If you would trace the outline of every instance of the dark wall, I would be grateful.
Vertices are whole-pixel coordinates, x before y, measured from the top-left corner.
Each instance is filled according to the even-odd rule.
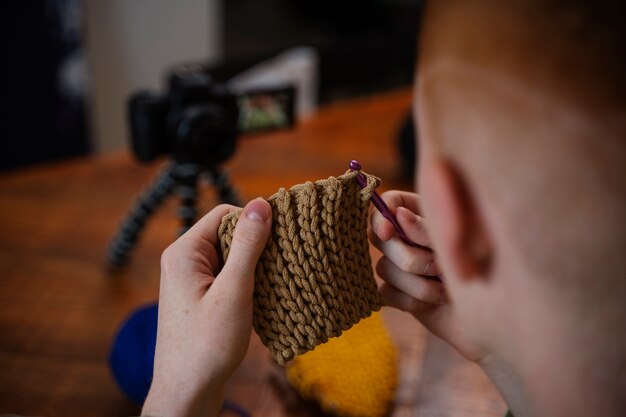
[[[224,48],[226,62],[266,57],[292,46],[306,45],[315,47],[320,52],[320,101],[324,103],[338,99],[411,84],[415,61],[417,32],[422,6],[422,0],[312,0],[227,0],[223,2],[225,18]]]
[[[0,39],[2,63],[0,67],[0,171],[40,162],[54,160],[88,153],[88,143],[84,102],[84,79],[85,73],[81,51],[81,18],[79,1],[6,0],[1,2]]]

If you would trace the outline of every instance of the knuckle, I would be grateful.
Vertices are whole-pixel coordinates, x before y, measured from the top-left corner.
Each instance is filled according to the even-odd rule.
[[[413,273],[419,273],[419,265],[422,263],[421,258],[416,252],[412,251],[404,258],[404,260],[401,265],[401,269],[406,272]]]
[[[240,247],[245,250],[250,250],[258,246],[261,242],[261,237],[259,233],[255,229],[251,228],[245,228],[239,231],[237,235],[237,241]]]
[[[175,258],[176,248],[176,242],[170,244],[167,248],[163,250],[160,261],[161,269],[164,270],[170,269],[170,268],[173,263]]]
[[[234,205],[222,203],[215,207],[214,208],[212,211],[224,211],[231,210],[239,208],[239,207],[234,206]]]
[[[402,264],[401,269],[407,272],[418,275],[423,275],[426,269],[428,264],[433,260],[430,255],[418,250],[411,250],[404,260]]]
[[[428,289],[426,285],[421,281],[423,280],[419,280],[413,289],[413,297],[417,300],[426,300],[428,297]]]
[[[393,190],[389,190],[382,193],[381,196],[385,202],[389,204],[393,199],[397,192]]]
[[[424,301],[428,301],[432,298],[430,289],[427,284],[423,280],[419,280],[417,285],[413,288],[413,297],[417,300]]]

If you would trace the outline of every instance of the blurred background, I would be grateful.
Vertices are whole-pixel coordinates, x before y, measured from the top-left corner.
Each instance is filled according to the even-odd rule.
[[[2,0],[1,7],[0,124],[0,414],[60,416],[138,416],[152,374],[161,252],[195,219],[225,201],[241,204],[257,196],[269,197],[280,188],[344,173],[350,159],[358,159],[366,171],[382,178],[381,192],[387,189],[411,190],[416,152],[410,108],[422,0]],[[383,316],[398,354],[396,391],[387,417],[438,415],[503,416],[504,404],[483,373],[401,311],[385,309]],[[267,349],[254,334],[245,360],[226,386],[227,407],[224,414],[285,417],[326,415],[317,407],[296,395]],[[376,377],[364,371],[368,382],[351,381],[356,390],[377,390]],[[374,263],[382,255],[374,249],[370,251]]]
[[[2,107],[0,113],[0,169],[5,170],[41,162],[122,149],[128,144],[126,101],[131,93],[140,88],[164,90],[167,71],[179,64],[197,62],[206,63],[224,82],[242,71],[294,47],[308,46],[307,64],[313,68],[306,84],[307,104],[304,114],[310,114],[317,106],[352,97],[409,85],[412,81],[416,47],[416,34],[422,2],[418,0],[346,0],[338,2],[328,0],[308,1],[284,0],[138,0],[35,0],[26,2],[9,0],[2,2],[2,88]]]

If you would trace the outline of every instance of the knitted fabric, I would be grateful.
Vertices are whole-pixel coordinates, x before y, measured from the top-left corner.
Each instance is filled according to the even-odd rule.
[[[261,340],[279,364],[283,365],[295,356],[306,352],[340,334],[379,308],[381,304],[372,270],[367,234],[367,215],[370,197],[381,180],[366,174],[367,186],[361,189],[355,177],[359,172],[348,172],[341,176],[294,186],[289,191],[282,188],[267,200],[272,208],[273,220],[271,235],[256,267],[253,309],[253,325]],[[220,225],[218,233],[224,260],[228,257],[234,231],[241,209],[225,216]]]
[[[386,415],[393,400],[397,383],[397,351],[386,329],[380,313],[374,313],[337,338],[331,340],[327,343],[294,359],[288,366],[286,371],[288,379],[301,396],[307,399],[317,401],[325,412],[345,417],[381,417]]]

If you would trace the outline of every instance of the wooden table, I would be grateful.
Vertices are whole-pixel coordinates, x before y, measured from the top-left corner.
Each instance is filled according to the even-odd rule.
[[[160,254],[177,232],[176,201],[168,201],[148,225],[129,266],[117,275],[107,271],[102,258],[111,235],[137,192],[155,175],[161,164],[139,165],[126,153],[80,159],[0,175],[0,413],[51,416],[125,416],[139,413],[139,407],[126,398],[115,385],[106,362],[112,340],[120,323],[133,309],[157,299]],[[385,181],[383,188],[407,188],[396,180],[398,174],[394,135],[410,107],[411,92],[403,90],[329,106],[291,131],[273,133],[240,140],[235,157],[225,165],[243,199],[271,195],[280,187],[340,174],[353,157]],[[498,394],[480,370],[428,333],[408,314],[386,309],[384,314],[400,351],[400,383],[392,416],[502,416],[505,407]],[[254,416],[319,415],[316,411],[285,394],[280,386],[281,372],[255,335],[247,356],[227,388],[227,398],[246,407]],[[204,187],[200,204],[203,213],[217,203],[211,187]]]

